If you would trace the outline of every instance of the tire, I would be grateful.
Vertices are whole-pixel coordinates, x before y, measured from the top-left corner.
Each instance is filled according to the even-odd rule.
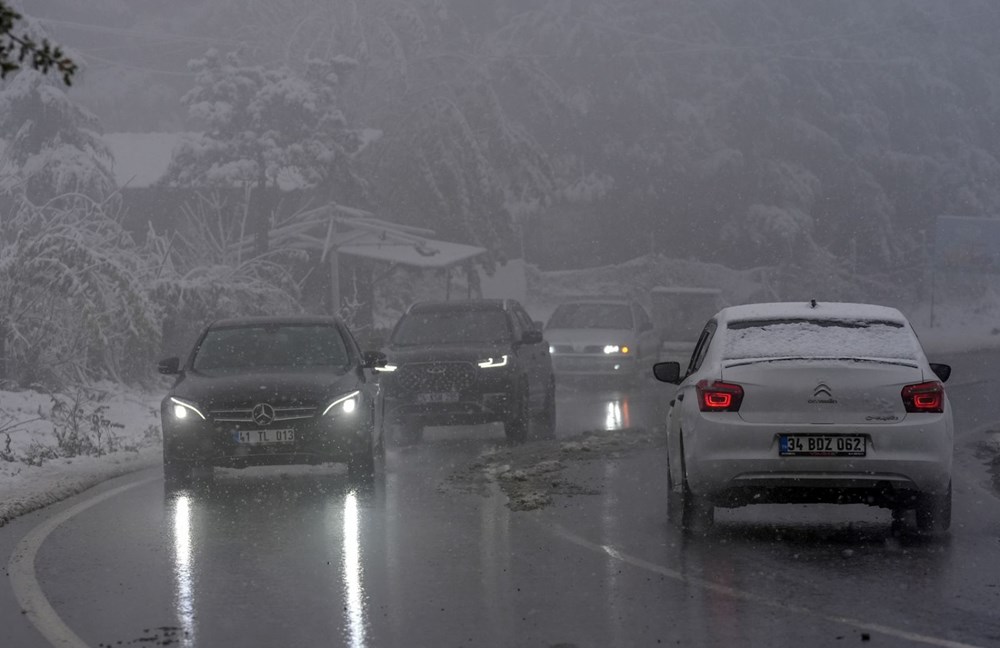
[[[373,449],[370,447],[366,450],[355,454],[350,457],[347,463],[348,473],[348,479],[353,482],[369,482],[373,480],[375,475],[375,458]]]
[[[675,490],[671,484],[669,464],[668,465],[668,505],[667,516],[669,522],[687,532],[705,534],[710,530],[714,522],[714,506],[709,498],[693,494],[684,478],[680,490]]]
[[[952,502],[952,487],[950,481],[944,493],[924,493],[919,496],[915,510],[917,527],[920,532],[932,534],[948,532],[951,524]]]
[[[527,439],[529,423],[529,400],[526,390],[512,409],[513,410],[504,422],[504,428],[505,434],[509,442],[514,443],[524,443]]]
[[[173,488],[179,488],[188,486],[192,483],[194,466],[193,462],[173,459],[165,456],[163,465],[164,475],[164,479],[168,487]]]
[[[555,438],[557,418],[555,399],[555,383],[553,378],[547,392],[544,407],[542,411],[535,420],[536,425],[535,436],[541,439],[551,439]]]
[[[404,421],[398,425],[398,439],[400,444],[405,445],[414,445],[420,443],[423,437],[423,425],[413,421]]]

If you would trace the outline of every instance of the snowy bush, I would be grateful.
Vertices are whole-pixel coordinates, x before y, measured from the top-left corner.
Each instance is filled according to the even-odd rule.
[[[84,381],[105,377],[128,381],[143,374],[142,364],[159,340],[159,313],[147,295],[143,279],[146,274],[145,261],[116,218],[107,212],[106,206],[81,195],[62,197],[41,205],[32,204],[22,192],[15,191],[5,195],[7,205],[0,217],[0,379],[22,386],[40,384],[54,387],[69,381]]]

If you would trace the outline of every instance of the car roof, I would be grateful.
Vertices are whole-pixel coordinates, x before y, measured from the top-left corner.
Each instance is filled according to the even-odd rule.
[[[442,311],[477,311],[500,310],[507,310],[509,300],[499,299],[475,299],[471,300],[442,300],[418,302],[410,306],[407,312],[414,313]]]
[[[802,301],[804,302],[782,302],[749,304],[724,308],[718,313],[717,318],[721,323],[738,321],[759,320],[803,319],[811,320],[884,321],[905,325],[909,322],[900,311],[890,307],[868,304],[839,302]]]
[[[210,329],[225,328],[234,328],[248,326],[277,325],[336,325],[342,323],[340,319],[332,316],[312,315],[284,315],[282,316],[257,316],[221,319],[214,322],[210,325]]]

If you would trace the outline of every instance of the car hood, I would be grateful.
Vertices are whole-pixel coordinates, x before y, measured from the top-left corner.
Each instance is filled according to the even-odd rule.
[[[264,402],[274,405],[297,404],[318,406],[331,398],[358,388],[359,380],[355,372],[340,370],[290,370],[248,373],[218,373],[208,374],[187,372],[174,387],[168,395],[191,401],[206,407],[251,405]]]
[[[581,346],[603,346],[611,344],[634,344],[634,332],[629,329],[562,329],[554,328],[545,330],[545,339],[550,345],[559,344]]]
[[[506,354],[511,354],[510,345],[486,344],[479,345],[457,344],[455,345],[398,346],[386,347],[385,352],[390,364],[404,364],[414,362],[479,362],[487,358],[500,356]]]

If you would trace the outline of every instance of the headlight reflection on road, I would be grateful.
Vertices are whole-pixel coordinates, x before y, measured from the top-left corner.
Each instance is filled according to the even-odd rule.
[[[174,573],[176,585],[176,608],[180,634],[178,639],[181,646],[195,646],[193,584],[192,545],[191,532],[191,504],[189,495],[181,495],[176,498],[173,511]]]
[[[631,426],[628,396],[619,399],[611,400],[606,403],[605,419],[605,430],[612,431],[630,428]]]
[[[345,610],[347,627],[349,635],[349,645],[353,648],[361,648],[366,645],[365,626],[365,615],[363,595],[358,502],[356,493],[352,491],[345,494],[343,516],[343,574],[346,605]]]

